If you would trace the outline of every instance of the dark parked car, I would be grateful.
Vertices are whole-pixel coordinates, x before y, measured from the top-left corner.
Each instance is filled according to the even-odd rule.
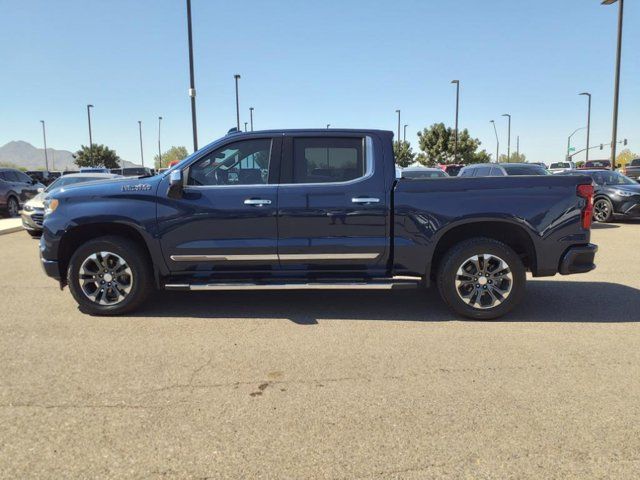
[[[0,168],[0,211],[12,217],[18,216],[20,209],[25,202],[37,195],[39,188],[44,188],[44,185],[33,179],[26,174],[16,169],[4,168]]]
[[[623,215],[627,217],[640,217],[640,184],[633,180],[617,172],[613,172],[604,170],[578,170],[576,171],[566,172],[564,175],[580,176],[585,175],[591,177],[595,185],[594,200],[594,219],[599,222],[608,222],[613,221],[616,215]]]
[[[622,170],[622,173],[629,178],[636,181],[640,181],[640,158],[631,160]]]
[[[443,178],[450,176],[440,168],[416,167],[406,167],[401,172],[401,178],[419,179],[428,178]]]
[[[547,169],[539,165],[526,163],[487,163],[485,164],[474,164],[464,167],[458,174],[459,177],[472,177],[495,176],[505,176],[544,175],[550,175]]]
[[[40,250],[44,272],[68,287],[83,312],[101,315],[117,315],[139,307],[154,287],[169,290],[377,289],[414,288],[436,284],[444,301],[459,314],[476,319],[491,319],[509,312],[523,297],[527,270],[537,277],[592,271],[597,247],[589,243],[593,187],[589,177],[549,176],[430,179],[396,179],[392,131],[319,129],[232,133],[192,154],[163,175],[107,181],[55,190],[45,202],[46,212]]]
[[[78,173],[76,174],[70,174],[60,177],[54,181],[42,191],[41,191],[34,197],[25,203],[21,214],[23,227],[31,236],[35,237],[41,234],[44,216],[44,203],[49,194],[59,188],[66,187],[77,184],[108,179],[120,178],[120,176],[108,173]]]
[[[608,160],[591,160],[586,162],[583,166],[578,169],[582,170],[611,170],[611,162]]]

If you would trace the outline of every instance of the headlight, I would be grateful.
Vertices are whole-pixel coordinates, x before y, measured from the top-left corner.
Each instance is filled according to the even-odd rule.
[[[630,197],[635,195],[636,193],[623,190],[614,190],[614,193],[619,196],[624,197]]]
[[[23,208],[24,211],[30,212],[34,210],[33,206],[29,203],[26,203]]]
[[[51,200],[46,200],[44,203],[45,209],[45,213],[44,211],[45,216],[48,215],[52,214],[57,208],[59,204],[58,200],[56,199],[49,199]]]

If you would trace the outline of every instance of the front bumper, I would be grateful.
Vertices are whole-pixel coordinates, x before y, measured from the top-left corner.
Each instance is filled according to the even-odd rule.
[[[21,213],[22,224],[25,229],[32,231],[42,231],[43,227],[44,215],[44,211],[41,209],[36,209],[29,211],[23,209]]]
[[[46,259],[44,255],[46,248],[45,239],[43,235],[40,239],[39,249],[40,257],[41,264],[46,275],[57,280],[61,280],[61,277],[59,269],[59,264],[57,260]]]
[[[564,275],[588,272],[596,268],[594,263],[595,255],[598,249],[597,245],[591,244],[570,247],[563,255],[560,262],[559,273]]]

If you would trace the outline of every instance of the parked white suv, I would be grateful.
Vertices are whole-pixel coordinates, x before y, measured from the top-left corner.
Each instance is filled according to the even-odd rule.
[[[548,170],[550,173],[555,174],[562,173],[566,171],[574,170],[576,167],[574,162],[568,161],[559,162],[551,163]]]

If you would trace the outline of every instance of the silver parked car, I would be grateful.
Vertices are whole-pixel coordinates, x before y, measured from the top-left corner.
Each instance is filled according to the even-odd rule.
[[[44,202],[48,195],[54,190],[76,184],[108,179],[119,178],[122,176],[109,173],[76,173],[62,176],[58,178],[47,187],[39,189],[39,193],[30,200],[25,203],[22,212],[22,224],[26,231],[33,237],[41,235],[44,216]]]

